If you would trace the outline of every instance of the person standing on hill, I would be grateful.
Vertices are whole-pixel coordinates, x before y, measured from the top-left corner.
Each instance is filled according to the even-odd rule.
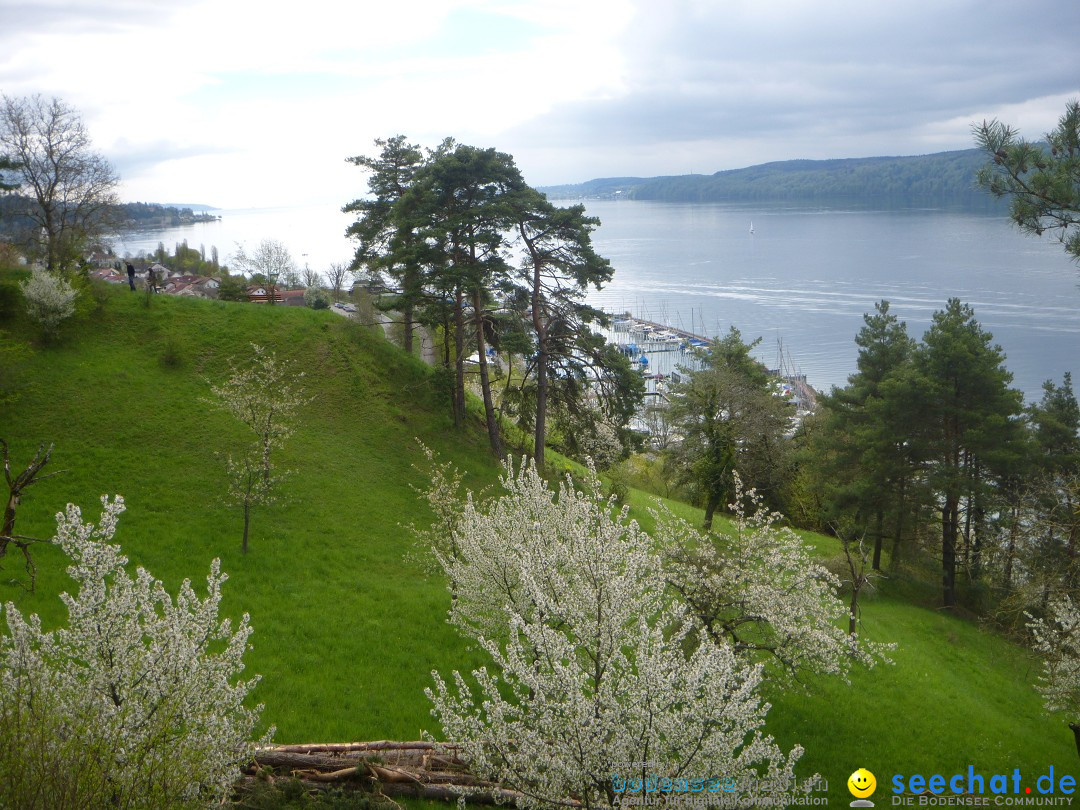
[[[135,291],[135,268],[131,262],[127,262],[126,266],[129,285],[131,291]]]

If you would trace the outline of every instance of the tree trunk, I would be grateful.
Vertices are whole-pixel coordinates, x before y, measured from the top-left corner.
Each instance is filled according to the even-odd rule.
[[[897,520],[890,563],[891,570],[895,572],[898,568],[899,562],[901,558],[901,551],[905,511],[906,481],[906,477],[902,477],[900,482],[899,493],[899,500],[897,512]]]
[[[403,308],[403,348],[407,354],[411,355],[413,352],[413,309],[411,304],[406,304]]]
[[[1011,510],[1011,515],[1009,537],[1006,556],[1002,578],[1002,585],[1005,595],[1011,594],[1014,561],[1016,552],[1016,544],[1019,531],[1019,507],[1013,506]]]
[[[942,511],[942,562],[943,606],[952,608],[956,603],[956,546],[959,518],[959,498],[954,494],[948,493]]]
[[[450,344],[452,331],[451,327],[449,311],[444,309],[442,313],[443,347],[443,366],[448,377],[452,366],[451,359],[451,351]],[[460,427],[457,410],[456,385],[449,385],[447,388],[450,398],[451,411],[455,427]]]
[[[872,565],[873,570],[877,571],[881,571],[881,559],[883,539],[883,533],[884,511],[881,507],[876,510],[875,531],[875,540]]]
[[[849,636],[853,637],[857,635],[858,600],[861,583],[852,582],[852,591],[849,610]]]
[[[486,357],[486,349],[484,337],[484,321],[479,288],[474,290],[472,296],[473,300],[474,320],[480,377],[484,404],[487,429],[493,454],[501,460],[504,458],[499,429],[494,406]]]
[[[242,544],[242,553],[246,554],[248,550],[248,545],[250,518],[251,505],[249,500],[245,500],[244,505],[244,522]]]
[[[707,497],[703,527],[706,531],[711,530],[714,516],[716,509],[719,504],[719,498],[711,492]]]
[[[464,425],[465,409],[464,363],[464,298],[462,290],[459,285],[455,292],[455,329],[456,371],[454,397],[454,423],[456,428],[460,428]]]
[[[984,539],[984,534],[987,530],[985,517],[985,510],[982,503],[982,499],[977,493],[972,502],[973,513],[972,518],[974,537],[972,542],[971,561],[971,577],[975,582],[981,578],[982,570]]]
[[[547,373],[549,349],[547,340],[548,336],[547,326],[544,322],[542,310],[542,293],[541,270],[543,263],[532,240],[527,237],[525,226],[521,225],[520,232],[532,258],[533,268],[531,296],[531,318],[537,338],[537,393],[534,429],[534,461],[539,470],[543,469],[545,461],[546,437],[546,416],[548,393],[548,380]]]
[[[404,334],[403,339],[403,347],[406,352],[411,355],[413,350],[414,308],[412,296],[417,285],[416,278],[417,274],[416,269],[407,266],[404,274],[403,283],[404,302],[402,308]]]
[[[537,361],[537,372],[536,408],[534,432],[534,460],[538,469],[542,471],[545,461],[546,437],[546,415],[548,395],[547,356],[543,340],[540,340]]]

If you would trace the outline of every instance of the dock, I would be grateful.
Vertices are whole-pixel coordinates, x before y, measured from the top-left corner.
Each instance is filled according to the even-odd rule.
[[[630,313],[624,313],[613,317],[613,330],[617,332],[622,331],[643,335],[646,339],[663,342],[672,342],[677,341],[696,348],[704,348],[711,344],[712,340],[707,336],[696,334],[687,330],[655,322],[645,319],[633,317]]]
[[[675,366],[678,360],[671,360],[661,364],[649,364],[648,357],[652,355],[665,354],[679,355],[685,365],[693,369],[699,350],[707,349],[712,344],[712,338],[681,328],[634,316],[629,311],[612,316],[611,331],[615,340],[630,357],[637,357],[643,373],[651,366],[662,365],[663,369],[653,368],[650,378],[660,381],[670,376],[679,379]],[[816,393],[808,383],[805,376],[795,366],[782,341],[778,341],[777,367],[768,372],[782,384],[785,394],[791,397],[800,412],[813,412],[817,408]],[[619,332],[641,343],[641,347],[619,336]]]

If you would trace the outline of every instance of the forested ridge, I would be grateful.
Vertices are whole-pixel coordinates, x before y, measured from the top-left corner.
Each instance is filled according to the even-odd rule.
[[[914,156],[778,161],[706,175],[688,175],[647,178],[599,178],[582,183],[541,188],[551,198],[614,196],[639,200],[706,202],[749,200],[810,200],[843,197],[865,200],[885,200],[910,203],[951,202],[986,206],[995,204],[976,185],[976,173],[985,160],[985,154],[975,149]]]

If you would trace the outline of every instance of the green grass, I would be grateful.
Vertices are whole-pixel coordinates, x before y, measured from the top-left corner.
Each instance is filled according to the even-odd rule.
[[[215,556],[231,577],[224,590],[229,615],[250,614],[255,631],[247,668],[263,677],[256,693],[281,742],[410,739],[435,728],[423,693],[433,670],[469,669],[483,662],[444,621],[448,598],[443,584],[410,556],[414,543],[404,524],[425,519],[411,486],[424,484],[417,437],[464,470],[474,490],[494,482],[496,474],[479,420],[455,432],[426,368],[373,333],[327,312],[157,297],[146,307],[141,296],[114,288],[100,312],[87,312],[52,345],[34,347],[0,382],[17,399],[0,406],[0,435],[10,441],[15,467],[26,462],[41,441],[57,445],[49,470],[68,471],[29,489],[19,512],[19,533],[50,537],[55,513],[70,500],[95,519],[101,494],[123,493],[128,504],[116,537],[134,563],[146,567],[173,591],[186,576],[202,583]],[[1061,718],[1046,718],[1032,685],[1038,670],[1023,650],[975,625],[908,598],[919,589],[894,581],[864,601],[863,632],[876,639],[899,642],[895,665],[854,673],[850,686],[834,680],[810,680],[805,691],[772,695],[768,728],[786,749],[800,742],[806,749],[799,775],[820,772],[828,781],[832,805],[847,806],[846,778],[859,766],[877,774],[879,807],[888,802],[891,774],[966,772],[968,763],[986,775],[1020,768],[1029,784],[1053,764],[1056,775],[1078,771],[1073,739]],[[216,452],[242,439],[242,427],[206,403],[210,379],[221,379],[230,360],[243,356],[253,340],[302,366],[313,401],[280,460],[296,472],[283,490],[284,502],[254,511],[250,554],[240,554],[241,514],[223,501],[224,471]],[[34,550],[40,572],[36,594],[11,583],[22,572],[10,554],[0,575],[0,598],[57,623],[64,613],[56,594],[70,587],[59,552],[41,545]],[[17,312],[0,313],[0,331],[25,340],[35,332]],[[647,528],[652,497],[632,491],[630,505]],[[836,556],[835,540],[808,535],[818,555]],[[699,523],[701,512],[670,502],[673,511]]]
[[[56,443],[50,470],[68,471],[30,488],[18,514],[20,533],[50,537],[54,514],[68,502],[81,504],[88,519],[96,518],[100,494],[122,493],[128,506],[116,537],[134,564],[143,565],[173,590],[185,576],[201,582],[216,555],[229,576],[224,603],[230,613],[250,612],[255,630],[247,666],[264,677],[257,691],[281,740],[413,738],[432,726],[423,694],[433,667],[469,667],[476,663],[443,619],[447,599],[444,585],[404,557],[413,540],[401,525],[422,518],[411,485],[423,485],[417,436],[469,472],[475,485],[490,483],[496,474],[476,430],[455,435],[431,389],[427,370],[373,334],[329,313],[158,297],[147,310],[141,296],[117,294],[102,313],[72,327],[57,345],[37,349],[12,380],[19,397],[0,413],[0,434],[9,440],[15,465],[26,462],[40,441]],[[286,482],[281,503],[254,511],[250,554],[240,554],[241,513],[224,501],[225,471],[215,451],[243,439],[243,429],[208,403],[208,378],[220,379],[231,359],[245,355],[252,341],[267,345],[305,370],[304,386],[315,397],[280,460],[296,473]],[[69,586],[60,553],[40,545],[34,552],[40,571],[37,593],[28,595],[10,581],[0,585],[0,597],[54,621],[63,615],[55,594]],[[161,362],[170,334],[179,345],[179,367]],[[20,572],[15,558],[7,558],[3,580]]]

